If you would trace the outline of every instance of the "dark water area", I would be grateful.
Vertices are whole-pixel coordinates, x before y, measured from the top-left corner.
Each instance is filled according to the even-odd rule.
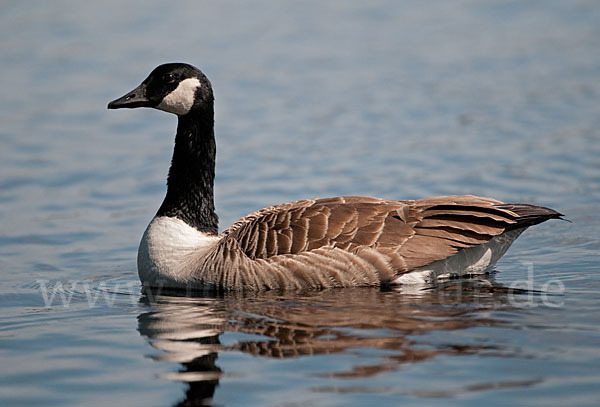
[[[600,402],[600,62],[600,5],[597,1],[320,2],[101,2],[5,2],[0,5],[1,88],[0,120],[0,406],[189,405],[241,406],[486,405],[597,406]],[[108,111],[105,104],[136,86],[157,64],[173,61],[190,62],[208,74],[215,92],[217,155],[216,204],[223,229],[254,209],[304,198],[343,195],[369,195],[392,199],[410,199],[449,194],[475,194],[512,202],[526,202],[556,208],[572,222],[551,221],[526,230],[486,278],[454,281],[420,292],[371,288],[309,292],[181,296],[167,291],[142,293],[135,262],[140,236],[162,201],[177,119],[152,110]]]

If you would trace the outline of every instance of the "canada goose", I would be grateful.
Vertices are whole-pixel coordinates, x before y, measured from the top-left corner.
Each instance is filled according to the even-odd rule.
[[[507,204],[493,199],[473,196],[451,196],[403,201],[354,196],[304,200],[269,207],[247,215],[219,235],[213,197],[215,162],[214,113],[212,86],[206,76],[194,66],[181,63],[170,63],[159,66],[134,90],[108,104],[108,109],[150,107],[178,115],[178,123],[174,151],[167,181],[167,192],[163,202],[143,235],[138,252],[138,270],[141,281],[147,286],[176,288],[261,289],[285,289],[388,285],[431,282],[442,276],[483,273],[491,268],[520,234],[528,227],[563,215],[551,209],[527,204]]]

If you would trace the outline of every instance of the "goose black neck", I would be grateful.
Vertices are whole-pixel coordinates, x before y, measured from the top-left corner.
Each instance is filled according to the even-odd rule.
[[[214,136],[214,114],[211,106],[210,110],[193,111],[183,116],[179,116],[173,156],[167,182],[167,194],[156,216],[165,216],[176,217],[202,232],[218,235],[218,218],[215,212],[213,189],[215,173],[215,162],[216,146]]]

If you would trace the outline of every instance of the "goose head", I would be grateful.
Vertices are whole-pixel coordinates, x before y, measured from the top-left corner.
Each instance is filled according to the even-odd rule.
[[[169,63],[157,66],[138,87],[108,104],[108,109],[148,107],[168,112],[180,116],[184,116],[195,110],[201,111],[212,106],[213,98],[212,88],[210,82],[200,70],[191,65],[182,63]]]

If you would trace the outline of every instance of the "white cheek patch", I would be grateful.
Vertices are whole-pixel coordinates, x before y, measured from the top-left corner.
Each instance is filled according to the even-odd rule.
[[[195,94],[196,89],[201,86],[199,79],[195,78],[189,78],[180,82],[176,89],[163,98],[160,104],[156,106],[157,109],[178,115],[184,115],[190,112],[194,102]]]

